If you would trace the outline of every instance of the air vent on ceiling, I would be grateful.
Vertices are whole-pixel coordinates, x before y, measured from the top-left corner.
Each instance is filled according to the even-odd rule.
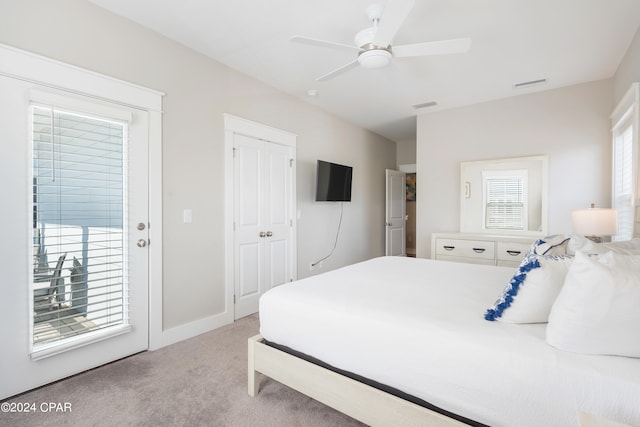
[[[515,89],[519,89],[533,86],[538,85],[545,84],[547,81],[546,77],[542,79],[534,80],[530,81],[522,82],[514,84],[513,87]]]
[[[414,110],[415,109],[419,109],[431,107],[438,105],[438,103],[434,101],[429,101],[431,102],[427,102],[420,104],[413,105]]]

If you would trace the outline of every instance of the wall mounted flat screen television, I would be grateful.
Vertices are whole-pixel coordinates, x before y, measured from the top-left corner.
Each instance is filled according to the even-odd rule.
[[[317,162],[316,191],[316,201],[351,201],[352,171],[352,167],[319,160]]]

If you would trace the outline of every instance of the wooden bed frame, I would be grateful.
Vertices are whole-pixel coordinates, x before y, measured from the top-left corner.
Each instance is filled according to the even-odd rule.
[[[370,426],[409,426],[454,427],[466,426],[468,425],[403,399],[309,362],[267,345],[259,334],[248,339],[248,392],[250,396],[257,396],[260,385],[260,374],[267,376],[320,402]]]
[[[454,427],[469,426],[461,422],[373,387],[317,365],[265,344],[262,335],[256,335],[248,339],[248,394],[254,398],[258,393],[260,386],[260,374],[267,376],[320,402],[372,427],[405,426]],[[579,425],[583,427],[631,427],[630,425],[608,420],[583,412],[578,412]]]

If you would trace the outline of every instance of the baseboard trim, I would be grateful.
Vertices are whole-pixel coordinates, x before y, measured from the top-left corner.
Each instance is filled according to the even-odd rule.
[[[216,329],[225,325],[232,323],[234,321],[232,312],[224,312],[219,314],[214,315],[165,330],[162,333],[162,347],[170,345]]]

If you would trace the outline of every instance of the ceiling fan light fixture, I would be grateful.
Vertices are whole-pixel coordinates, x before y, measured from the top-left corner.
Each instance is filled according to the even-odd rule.
[[[386,67],[391,61],[392,55],[390,51],[385,49],[374,49],[361,52],[358,57],[358,61],[362,67],[370,69]]]

